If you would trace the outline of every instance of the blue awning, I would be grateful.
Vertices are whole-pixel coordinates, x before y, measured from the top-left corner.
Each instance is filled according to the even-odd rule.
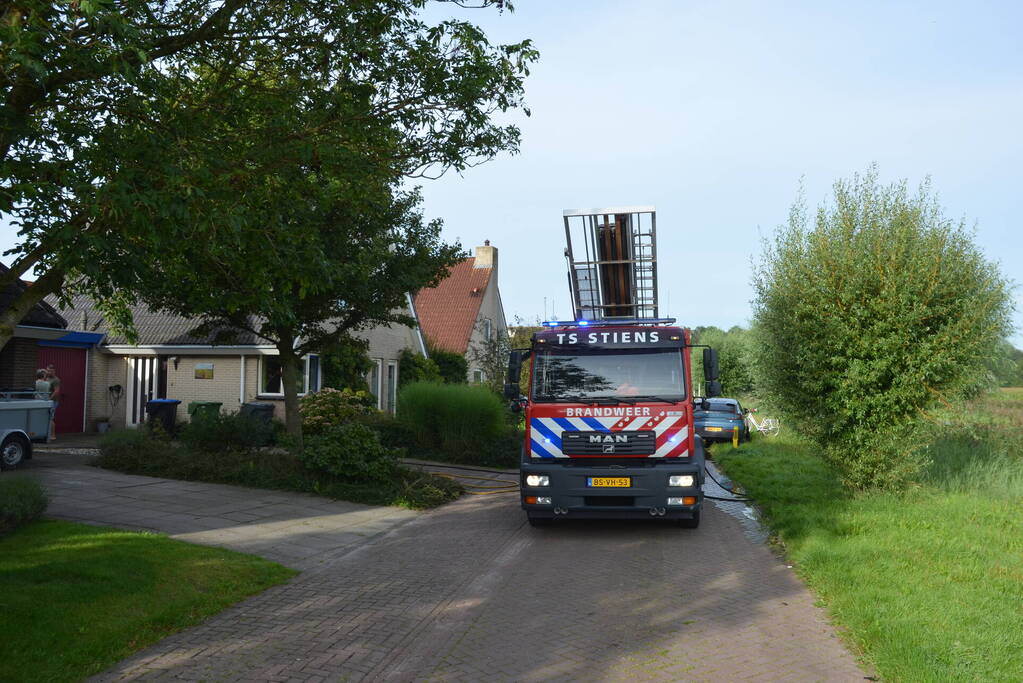
[[[48,340],[39,340],[39,344],[43,346],[50,346],[80,348],[87,348],[100,343],[104,339],[105,333],[98,333],[74,331],[66,334],[56,339]]]

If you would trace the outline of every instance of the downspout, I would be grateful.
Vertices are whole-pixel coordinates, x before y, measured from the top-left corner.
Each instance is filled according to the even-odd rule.
[[[245,401],[245,393],[246,385],[245,381],[246,369],[246,357],[243,353],[240,357],[240,370],[239,405],[241,406]]]

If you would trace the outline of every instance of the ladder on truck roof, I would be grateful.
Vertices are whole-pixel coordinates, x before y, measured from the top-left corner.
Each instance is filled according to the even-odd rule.
[[[621,318],[658,318],[656,255],[656,212],[653,206],[566,210],[563,214],[567,245],[565,254],[568,265],[568,277],[576,320],[599,320]]]

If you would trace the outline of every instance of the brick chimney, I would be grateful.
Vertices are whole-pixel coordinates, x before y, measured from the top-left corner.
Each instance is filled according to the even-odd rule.
[[[474,268],[491,268],[496,271],[498,263],[498,251],[496,247],[491,246],[489,240],[485,240],[484,245],[475,247],[475,253]]]

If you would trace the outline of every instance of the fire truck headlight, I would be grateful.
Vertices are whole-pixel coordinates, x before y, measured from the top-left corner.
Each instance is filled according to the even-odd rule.
[[[545,487],[549,486],[549,477],[546,475],[539,475],[531,474],[526,476],[526,485],[532,487]]]
[[[692,487],[695,483],[695,478],[691,475],[671,475],[669,478],[668,485],[672,487]]]

